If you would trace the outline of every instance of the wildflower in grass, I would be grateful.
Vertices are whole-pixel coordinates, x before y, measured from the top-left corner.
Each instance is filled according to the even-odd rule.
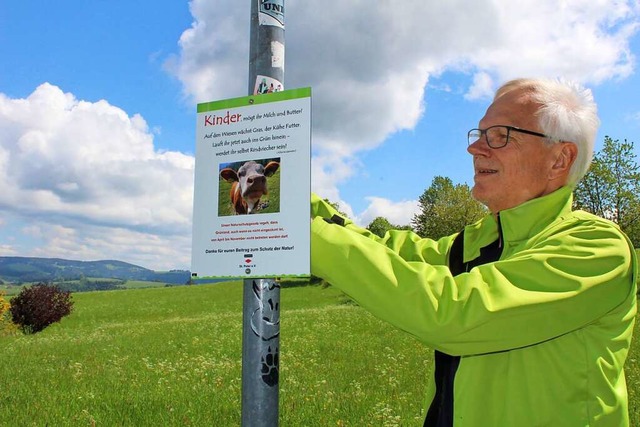
[[[5,300],[4,295],[6,294],[2,291],[0,291],[0,323],[4,319],[7,313],[9,312],[10,306],[9,302]]]
[[[16,329],[11,320],[10,311],[10,303],[5,299],[5,295],[4,291],[0,291],[0,336],[13,334]]]
[[[10,305],[5,299],[4,296],[5,296],[5,292],[4,291],[0,291],[0,316],[1,316],[7,312],[9,311]]]

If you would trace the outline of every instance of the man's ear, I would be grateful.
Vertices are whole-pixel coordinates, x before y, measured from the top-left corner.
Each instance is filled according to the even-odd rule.
[[[568,175],[571,168],[576,159],[578,151],[577,145],[572,142],[561,141],[557,143],[558,145],[555,154],[555,160],[551,170],[551,179]]]

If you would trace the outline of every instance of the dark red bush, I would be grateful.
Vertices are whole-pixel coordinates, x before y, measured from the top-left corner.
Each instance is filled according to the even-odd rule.
[[[25,288],[15,297],[11,301],[11,306],[10,310],[13,322],[18,325],[23,332],[28,333],[35,333],[42,330],[51,324],[59,321],[64,317],[70,314],[73,308],[73,303],[70,292],[61,290],[56,286],[43,283],[38,284]]]

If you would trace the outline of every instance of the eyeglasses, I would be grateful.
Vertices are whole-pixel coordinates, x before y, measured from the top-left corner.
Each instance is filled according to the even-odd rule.
[[[495,125],[484,129],[471,129],[468,133],[468,144],[471,145],[482,137],[483,133],[484,135],[488,146],[494,149],[502,148],[508,144],[511,132],[513,131],[536,136],[552,139],[550,136],[537,132],[506,125]]]

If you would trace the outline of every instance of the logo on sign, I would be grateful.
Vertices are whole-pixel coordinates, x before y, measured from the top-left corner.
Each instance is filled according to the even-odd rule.
[[[245,273],[248,274],[251,270],[250,271],[250,267],[256,267],[256,265],[253,260],[253,254],[246,254],[246,252],[243,256],[244,260],[243,264],[238,265],[239,268],[245,268]]]
[[[260,12],[269,15],[280,23],[280,25],[284,25],[284,0],[260,0]]]

